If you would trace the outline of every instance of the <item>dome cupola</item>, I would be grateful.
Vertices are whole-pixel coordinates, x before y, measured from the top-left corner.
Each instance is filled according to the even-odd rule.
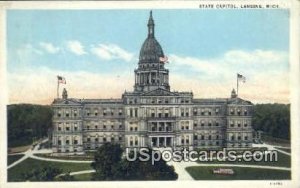
[[[164,57],[164,54],[161,46],[155,38],[154,32],[155,33],[154,27],[155,27],[154,21],[152,15],[152,11],[150,11],[150,15],[147,26],[148,26],[148,36],[146,40],[144,42],[140,51],[139,62],[142,63],[148,63],[146,62],[152,63],[158,61],[160,57]]]

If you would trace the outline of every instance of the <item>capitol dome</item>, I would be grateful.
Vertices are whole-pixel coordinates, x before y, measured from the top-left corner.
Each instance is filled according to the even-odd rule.
[[[152,17],[152,12],[151,10],[148,24],[148,36],[147,38],[144,42],[140,51],[140,55],[139,58],[140,62],[148,62],[150,63],[154,61],[159,61],[159,57],[164,57],[164,54],[161,46],[155,38],[154,33],[154,21]]]

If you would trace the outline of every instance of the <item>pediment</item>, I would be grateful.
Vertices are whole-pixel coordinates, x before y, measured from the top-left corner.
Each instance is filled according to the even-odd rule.
[[[145,96],[176,96],[179,95],[173,92],[171,92],[167,90],[160,88],[156,89],[151,91],[145,92],[140,95]]]
[[[250,101],[244,100],[240,98],[235,98],[237,99],[230,99],[229,104],[233,104],[244,105],[252,105],[252,103]]]
[[[80,101],[73,99],[55,99],[52,104],[53,105],[81,105]]]

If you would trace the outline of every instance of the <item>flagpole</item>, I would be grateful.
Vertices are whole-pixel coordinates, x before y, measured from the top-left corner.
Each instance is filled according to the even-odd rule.
[[[238,73],[237,76],[237,97],[238,95],[238,85],[239,87],[238,82]]]
[[[59,98],[59,80],[57,78],[57,98]]]
[[[159,76],[160,72],[159,74],[160,66],[160,59],[158,62],[158,75],[157,73],[158,79],[158,88],[159,90],[160,80],[160,74]]]

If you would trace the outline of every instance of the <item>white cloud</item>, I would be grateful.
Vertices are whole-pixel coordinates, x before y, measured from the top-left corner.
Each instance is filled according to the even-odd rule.
[[[77,55],[83,55],[88,53],[84,50],[84,46],[78,41],[74,40],[70,41],[69,42],[68,40],[67,45],[68,50]]]
[[[289,81],[288,58],[288,53],[280,51],[270,51],[258,50],[250,51],[234,50],[226,52],[222,57],[210,59],[203,59],[192,57],[174,55],[170,55],[170,64],[168,65],[170,68],[170,82],[174,89],[179,90],[189,90],[194,89],[194,97],[208,98],[229,97],[231,89],[236,87],[236,73],[240,73],[246,76],[247,80],[245,84],[241,83],[239,89],[239,93],[241,97],[255,102],[280,102],[289,103]],[[196,72],[197,76],[190,76],[193,74],[190,71]],[[172,73],[172,69],[178,74]],[[189,74],[182,74],[187,72],[189,70]]]
[[[73,72],[56,70],[47,68],[28,69],[24,69],[13,72],[8,72],[8,78],[7,82],[9,91],[9,103],[27,103],[46,104],[50,104],[56,96],[57,90],[57,75],[65,76],[67,83],[66,85],[62,84],[60,86],[60,96],[61,98],[62,88],[66,88],[68,91],[69,98],[76,98],[81,99],[86,98],[121,98],[122,93],[126,90],[130,90],[133,88],[134,80],[133,71],[128,73],[111,74],[104,74],[92,73],[84,71],[77,71]]]
[[[184,91],[193,91],[195,98],[228,98],[232,89],[236,87],[236,72],[239,71],[248,78],[245,84],[241,83],[239,89],[240,97],[255,103],[278,102],[285,103],[289,103],[289,74],[287,69],[283,69],[280,67],[288,62],[286,53],[282,52],[271,52],[257,51],[237,53],[231,51],[226,53],[219,58],[209,59],[200,59],[192,57],[183,57],[176,55],[169,55],[170,62],[167,66],[170,70],[170,82],[171,90]],[[56,96],[56,75],[61,75],[65,77],[67,81],[67,85],[61,85],[61,88],[66,87],[70,98],[121,98],[122,93],[126,90],[132,91],[134,82],[133,70],[124,73],[118,74],[111,72],[104,74],[100,74],[81,71],[72,72],[55,70],[47,68],[37,68],[33,69],[18,69],[17,71],[8,73],[9,99],[10,103],[22,103],[20,102],[50,104]],[[190,67],[196,70],[196,74],[185,71],[185,67]],[[247,63],[240,61],[248,59],[246,57],[254,59]],[[229,62],[229,56],[235,60],[235,63]],[[232,55],[234,54],[244,54],[242,55]],[[26,46],[31,50],[33,48]],[[40,53],[34,50],[34,53]]]
[[[54,54],[58,52],[59,52],[60,48],[59,47],[55,47],[52,43],[40,42],[39,44],[45,51],[49,53]]]
[[[95,55],[101,59],[108,60],[120,59],[125,61],[128,62],[132,60],[134,56],[133,54],[119,47],[118,45],[114,44],[100,44],[91,48],[91,52]]]

